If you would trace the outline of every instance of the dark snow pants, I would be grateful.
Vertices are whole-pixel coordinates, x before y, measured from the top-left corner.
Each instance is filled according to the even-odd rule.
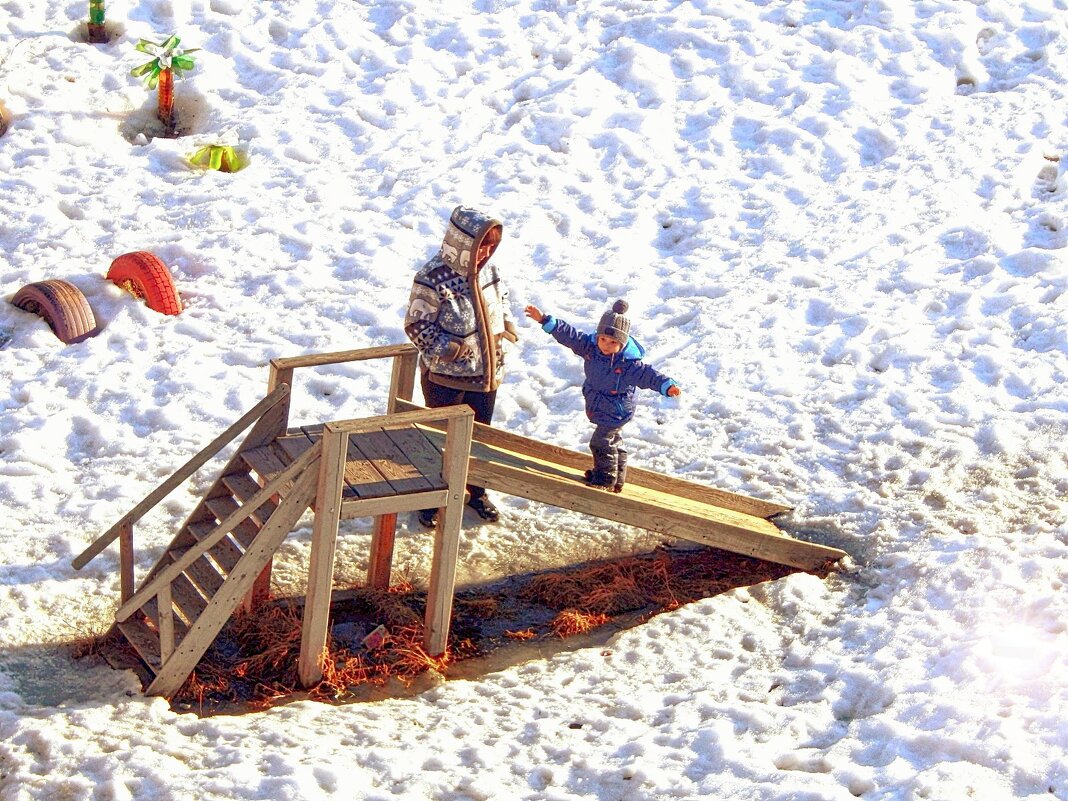
[[[625,481],[625,477],[628,454],[624,446],[621,434],[622,426],[615,426],[600,424],[595,427],[589,444],[594,460],[595,479],[600,483],[622,485]]]
[[[427,372],[421,372],[421,385],[426,405],[431,408],[465,404],[474,410],[474,419],[479,423],[491,424],[495,404],[496,390],[489,392],[471,391],[441,386],[430,381]],[[472,500],[485,495],[487,491],[483,487],[468,485],[467,489]]]

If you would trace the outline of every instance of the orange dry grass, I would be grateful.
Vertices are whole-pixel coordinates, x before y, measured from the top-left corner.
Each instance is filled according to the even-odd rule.
[[[520,594],[524,599],[536,601],[555,609],[577,609],[593,614],[614,614],[639,609],[654,603],[677,603],[671,586],[668,556],[658,554],[651,559],[634,557],[605,563],[578,570],[540,576],[532,580]]]
[[[523,641],[535,639],[537,635],[532,629],[525,629],[527,630],[515,631],[505,630],[504,636],[510,639]]]
[[[520,593],[520,597],[558,610],[575,609],[592,614],[615,615],[652,606],[668,610],[698,598],[709,597],[739,584],[739,575],[747,576],[743,584],[751,584],[780,577],[793,571],[789,568],[710,549],[675,552],[659,550],[651,554],[619,559],[565,572],[539,576],[531,580]]]
[[[676,551],[660,549],[651,554],[614,560],[563,572],[534,577],[518,592],[518,598],[560,611],[548,627],[555,636],[562,637],[587,632],[626,611],[667,609],[735,587],[775,579],[794,571],[789,568],[710,549]],[[206,700],[241,700],[262,706],[299,689],[296,672],[300,646],[302,620],[299,606],[268,604],[249,614],[237,614],[221,638],[226,647],[211,649],[173,700],[203,705]],[[323,680],[309,692],[313,698],[339,698],[358,685],[382,684],[394,676],[406,684],[429,669],[443,674],[450,663],[472,656],[479,648],[470,640],[451,640],[447,653],[432,657],[423,649],[422,596],[409,586],[393,586],[389,590],[357,589],[355,599],[390,631],[386,642],[375,650],[354,652],[330,644],[321,658]],[[489,620],[507,609],[503,597],[483,596],[458,601],[454,610],[476,620]],[[530,640],[540,635],[535,629],[505,630],[503,636],[515,640]]]
[[[552,631],[559,637],[563,638],[577,634],[584,633],[607,623],[610,618],[605,614],[589,614],[573,609],[565,609],[554,618],[551,624]]]

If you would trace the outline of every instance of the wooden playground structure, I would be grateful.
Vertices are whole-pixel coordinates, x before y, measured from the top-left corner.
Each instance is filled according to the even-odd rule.
[[[72,561],[78,570],[118,539],[121,598],[115,625],[139,653],[154,677],[145,693],[170,697],[179,689],[237,608],[254,608],[268,598],[273,555],[309,507],[314,514],[298,673],[304,687],[322,678],[322,659],[327,643],[336,546],[340,519],[374,517],[367,584],[381,589],[389,586],[398,513],[438,507],[426,608],[424,646],[431,656],[444,653],[448,641],[465,486],[468,481],[501,492],[804,570],[823,571],[847,554],[840,550],[787,537],[768,519],[789,508],[631,466],[621,494],[584,485],[583,472],[590,464],[590,456],[475,423],[468,406],[428,409],[413,403],[418,354],[412,344],[272,359],[267,396],[151,493]],[[385,358],[393,359],[386,413],[381,416],[289,427],[291,390],[295,369]],[[135,589],[133,525],[251,425],[251,429],[155,565]]]

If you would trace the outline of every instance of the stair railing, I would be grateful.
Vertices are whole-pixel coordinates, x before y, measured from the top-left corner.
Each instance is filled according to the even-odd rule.
[[[411,401],[413,396],[418,352],[414,345],[406,343],[369,348],[271,359],[268,392],[283,384],[293,385],[294,369],[304,367],[314,367],[392,357],[393,361],[387,413],[395,413],[395,398]],[[288,426],[289,398],[282,405],[284,428]]]
[[[158,596],[161,663],[165,663],[174,647],[173,614],[170,595],[171,584],[175,578],[215,545],[275,494],[284,491],[285,485],[299,477],[306,469],[320,457],[321,443],[310,448],[284,470],[275,476],[209,533],[174,561],[163,568],[146,584],[122,603],[116,613],[116,622],[122,623],[154,597]]]
[[[71,561],[74,569],[79,570],[118,538],[120,549],[120,602],[125,604],[133,595],[134,578],[133,573],[133,525],[232,441],[246,428],[257,421],[278,404],[285,402],[289,395],[289,384],[280,383],[244,415],[161,484],[103,534]]]

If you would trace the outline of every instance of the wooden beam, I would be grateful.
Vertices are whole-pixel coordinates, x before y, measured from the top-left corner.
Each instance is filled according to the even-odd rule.
[[[655,496],[652,492],[643,496],[612,493],[585,485],[577,473],[570,479],[547,475],[510,464],[503,464],[477,458],[473,450],[468,481],[522,497],[679,538],[709,545],[729,551],[807,570],[817,571],[847,555],[840,550],[785,537],[772,523],[761,518],[707,505],[703,516],[676,508],[670,495]]]
[[[372,588],[386,590],[390,584],[392,563],[394,551],[397,520],[397,512],[392,512],[379,515],[375,517],[370,546],[369,564],[367,578],[367,585]]]
[[[439,422],[444,426],[451,420],[471,413],[470,408],[465,405],[432,408],[418,407],[413,410],[384,415],[339,421],[333,421],[324,425],[327,430],[342,431],[350,434],[389,428],[395,428],[420,424],[429,425]]]
[[[343,501],[341,518],[346,520],[359,517],[365,517],[392,512],[402,513],[427,508],[439,508],[446,503],[448,496],[448,489],[440,489],[431,491],[404,495],[386,496],[375,498],[362,498],[347,499]]]
[[[410,351],[394,356],[393,361],[387,408],[387,413],[393,413],[397,411],[396,405],[397,399],[411,401],[413,397],[418,358],[418,351],[413,347]]]
[[[174,650],[175,634],[173,604],[169,585],[163,585],[158,595],[158,608],[161,664],[165,664],[170,657]]]
[[[298,666],[298,678],[303,687],[310,686],[322,678],[321,656],[327,641],[332,583],[348,445],[348,433],[341,431],[332,431],[328,426],[321,439],[322,455],[318,477],[307,591],[303,618]]]
[[[417,352],[416,347],[408,342],[394,345],[326,353],[310,354],[293,357],[276,358],[271,360],[271,365],[277,370],[283,370],[304,367],[310,367],[399,356],[411,353]]]
[[[119,531],[120,559],[120,603],[125,603],[134,593],[134,553],[133,522],[126,522],[120,525]]]

